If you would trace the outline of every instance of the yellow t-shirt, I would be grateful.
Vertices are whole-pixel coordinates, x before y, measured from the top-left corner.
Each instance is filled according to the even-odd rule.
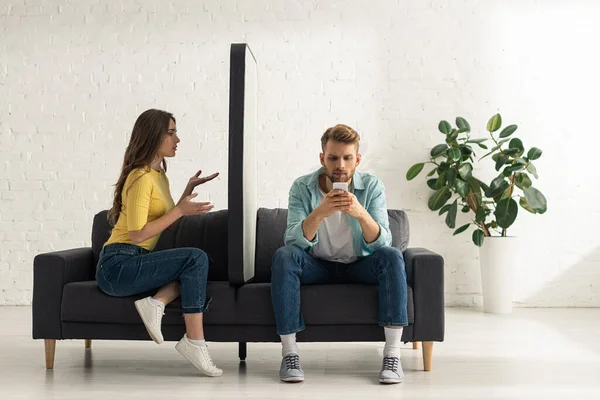
[[[151,168],[139,168],[134,170],[128,175],[122,193],[122,202],[123,206],[109,239],[105,244],[120,243],[133,244],[127,231],[134,231],[142,229],[146,223],[158,219],[172,209],[175,205],[170,192],[169,182],[164,170],[157,171]],[[155,247],[160,235],[159,234],[137,245],[151,251]]]

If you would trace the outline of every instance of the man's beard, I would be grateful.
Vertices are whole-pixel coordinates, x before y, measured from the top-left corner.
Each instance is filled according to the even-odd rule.
[[[334,171],[330,172],[326,170],[326,175],[330,180],[332,182],[347,182],[353,177],[355,170],[354,168],[353,170],[349,171]],[[340,172],[345,174],[343,175],[335,176],[334,174],[335,172]]]

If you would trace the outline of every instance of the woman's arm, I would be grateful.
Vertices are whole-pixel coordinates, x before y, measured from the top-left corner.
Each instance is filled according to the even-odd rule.
[[[128,231],[131,241],[137,245],[159,234],[177,221],[183,215],[180,207],[176,206],[164,215],[153,221],[146,223],[142,229],[133,231]]]

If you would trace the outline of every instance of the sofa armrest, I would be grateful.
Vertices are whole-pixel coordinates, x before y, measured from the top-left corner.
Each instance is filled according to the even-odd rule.
[[[414,299],[414,312],[413,341],[444,341],[445,320],[444,299],[444,261],[441,255],[423,248],[408,248],[404,254],[408,284],[412,287]]]
[[[95,280],[95,269],[93,263],[93,253],[91,248],[79,248],[40,254],[34,258],[34,274],[32,307],[33,321],[33,339],[61,339],[62,335],[61,326],[61,304],[64,285],[71,282]]]

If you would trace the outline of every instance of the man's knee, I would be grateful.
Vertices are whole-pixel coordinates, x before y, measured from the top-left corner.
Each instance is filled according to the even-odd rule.
[[[375,254],[381,259],[389,260],[393,261],[402,260],[403,262],[403,256],[402,252],[398,249],[394,247],[388,246],[383,246],[375,251],[374,254]]]
[[[272,270],[275,272],[282,272],[291,268],[297,264],[297,260],[303,250],[294,245],[290,245],[279,248],[275,253],[272,260]]]

